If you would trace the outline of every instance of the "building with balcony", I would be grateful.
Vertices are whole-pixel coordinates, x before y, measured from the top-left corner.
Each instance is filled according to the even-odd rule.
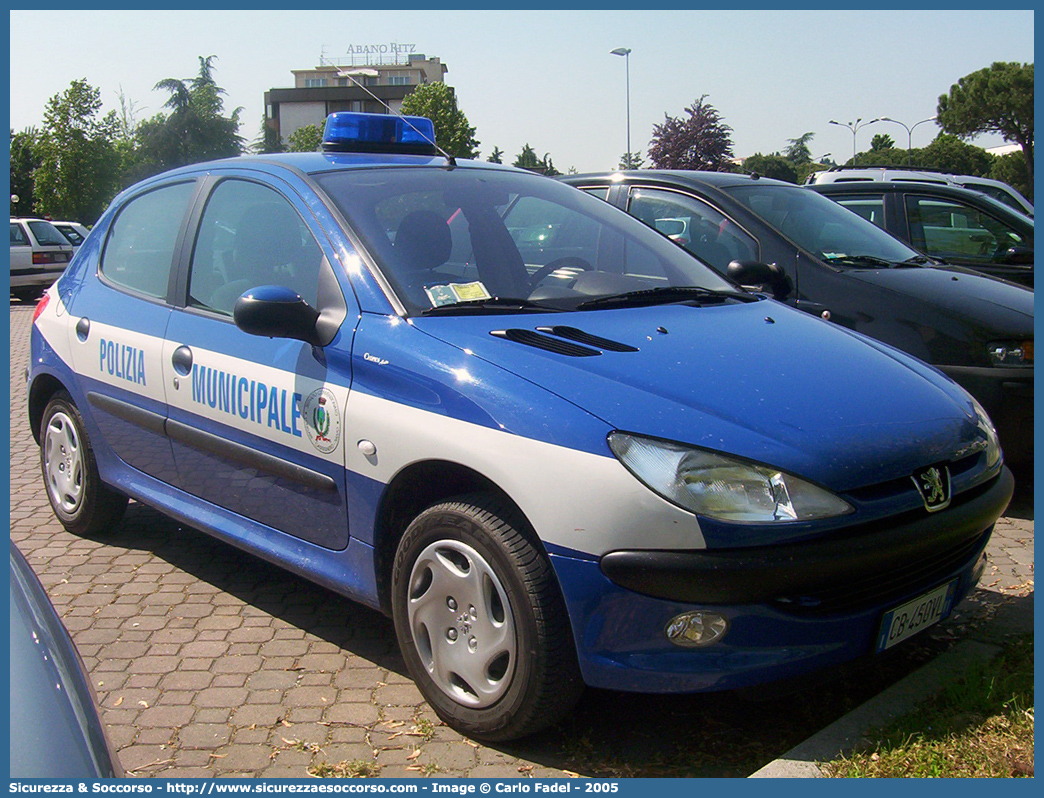
[[[443,82],[448,68],[437,58],[415,53],[396,55],[389,63],[361,63],[358,56],[336,62],[321,57],[319,66],[309,69],[293,70],[294,88],[272,88],[264,94],[266,126],[284,142],[299,128],[312,124],[322,127],[328,114],[341,111],[378,113],[398,112],[405,97],[419,86],[433,82]],[[366,60],[385,61],[380,57]]]

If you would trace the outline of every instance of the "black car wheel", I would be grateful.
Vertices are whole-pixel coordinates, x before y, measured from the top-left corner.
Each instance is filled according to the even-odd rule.
[[[42,473],[50,503],[56,515],[66,529],[78,535],[92,534],[107,530],[119,522],[127,505],[127,497],[106,487],[100,479],[92,447],[86,434],[82,417],[68,393],[60,392],[50,400],[43,414],[40,452]]]
[[[555,577],[545,556],[524,532],[516,513],[486,495],[475,495],[437,504],[422,512],[410,525],[398,546],[392,578],[394,624],[402,653],[422,694],[443,721],[466,735],[487,740],[506,740],[525,736],[555,722],[572,708],[582,689],[570,627]]]

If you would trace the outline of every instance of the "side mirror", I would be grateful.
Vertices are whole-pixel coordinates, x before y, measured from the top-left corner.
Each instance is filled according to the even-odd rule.
[[[1034,253],[1032,248],[1021,246],[1013,246],[1006,250],[1002,258],[1002,262],[1006,264],[1017,265],[1029,265],[1034,263]]]
[[[784,298],[791,292],[786,275],[777,265],[754,261],[740,261],[734,260],[728,265],[726,273],[728,278],[746,288],[757,291],[769,291],[775,299],[779,300]]]
[[[238,328],[249,334],[267,337],[297,339],[313,345],[322,345],[315,325],[321,314],[291,289],[283,286],[268,285],[250,289],[239,297],[233,309],[233,320]]]

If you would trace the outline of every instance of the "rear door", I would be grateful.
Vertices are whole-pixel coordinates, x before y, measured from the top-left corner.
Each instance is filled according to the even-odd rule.
[[[243,292],[265,284],[290,287],[315,308],[320,306],[319,292],[337,291],[336,301],[354,303],[354,296],[344,297],[331,275],[332,247],[299,195],[281,180],[232,172],[211,179],[197,215],[185,280],[168,328],[163,359],[166,384],[172,386],[167,430],[173,444],[181,488],[196,497],[264,525],[330,549],[344,549],[348,540],[343,424],[350,377],[348,357],[327,359],[327,351],[299,341],[258,337],[239,330],[231,319],[235,302]],[[348,323],[346,350],[350,347],[352,323]]]
[[[167,299],[174,284],[174,264],[186,231],[189,209],[198,186],[197,181],[189,179],[152,188],[131,198],[121,206],[102,234],[105,238],[103,248],[91,250],[96,261],[84,265],[78,285],[68,287],[61,296],[68,314],[68,333],[72,363],[101,436],[124,463],[172,485],[177,479],[170,444],[164,433],[167,387],[162,376],[162,348],[171,310]]]

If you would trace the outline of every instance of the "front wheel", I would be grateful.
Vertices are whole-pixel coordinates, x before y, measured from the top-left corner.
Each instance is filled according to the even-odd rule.
[[[108,488],[101,482],[92,448],[86,433],[82,417],[69,395],[63,391],[55,395],[46,406],[42,419],[40,452],[42,473],[50,503],[55,514],[66,529],[75,534],[88,535],[107,530],[119,522],[128,503],[127,497]]]
[[[419,689],[441,719],[465,735],[492,741],[521,738],[557,721],[573,707],[582,689],[571,632],[557,582],[544,554],[525,532],[516,511],[483,494],[442,503],[428,508],[411,523],[399,544],[393,570],[393,617],[400,648]]]

